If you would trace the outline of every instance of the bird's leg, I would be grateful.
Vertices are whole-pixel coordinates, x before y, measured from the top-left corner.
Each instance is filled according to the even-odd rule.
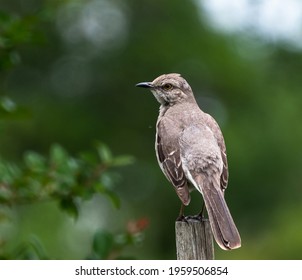
[[[181,206],[178,218],[175,220],[180,221],[186,221],[186,219],[184,215],[184,209],[185,207],[183,203],[181,203]]]

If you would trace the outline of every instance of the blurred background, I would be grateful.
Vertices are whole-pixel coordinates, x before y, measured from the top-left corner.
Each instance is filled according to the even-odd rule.
[[[143,0],[0,0],[0,93],[1,97],[0,128],[0,146],[2,206],[0,202],[0,253],[3,258],[31,258],[74,259],[93,258],[90,252],[99,250],[105,258],[115,258],[108,244],[125,243],[122,255],[138,259],[176,259],[174,225],[180,206],[178,197],[159,169],[154,152],[155,126],[159,105],[150,92],[133,87],[138,82],[151,81],[162,73],[179,72],[190,84],[201,108],[215,117],[223,131],[227,145],[230,175],[226,198],[242,238],[242,248],[227,253],[215,247],[215,259],[301,259],[302,243],[302,187],[302,127],[300,123],[302,116],[302,2],[297,0],[282,1],[188,0],[147,1]],[[48,160],[49,153],[77,158],[80,151],[92,150],[97,140],[103,143],[100,154],[103,161],[112,156],[129,155],[136,160],[127,160],[123,166],[111,166],[101,181],[110,188],[110,196],[96,191],[84,199],[79,192],[71,198],[77,203],[65,205],[62,199],[50,191],[43,200],[36,193],[31,201],[26,195],[26,203],[19,203],[14,192],[7,199],[8,182],[24,183],[24,168]],[[186,210],[187,215],[198,213],[202,204],[200,194],[192,193],[192,202]],[[45,185],[39,180],[40,187],[30,193],[45,191]],[[27,186],[10,188],[17,192],[26,190]],[[128,243],[121,240],[130,234],[133,238]],[[5,179],[13,171],[15,181]],[[63,208],[76,212],[76,218]]]

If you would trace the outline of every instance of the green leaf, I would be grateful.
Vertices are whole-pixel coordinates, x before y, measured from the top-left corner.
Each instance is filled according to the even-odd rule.
[[[35,152],[29,151],[28,153],[27,151],[24,157],[25,164],[29,169],[34,171],[37,172],[41,172],[45,171],[46,165],[46,159],[41,155]]]
[[[55,165],[55,166],[59,166],[64,165],[66,164],[68,159],[68,155],[65,149],[61,146],[57,144],[55,144],[51,147],[50,152],[50,159],[51,163]]]
[[[93,244],[93,250],[100,258],[101,259],[107,259],[113,247],[114,243],[113,241],[114,241],[113,235],[106,231],[99,231],[94,235]]]
[[[15,164],[11,163],[5,161],[0,158],[0,179],[2,183],[9,184],[13,184],[16,178],[20,176],[21,176],[22,172],[20,168]]]
[[[28,241],[22,242],[16,249],[12,257],[14,259],[20,259],[31,260],[44,259],[42,260],[48,259],[47,255],[41,241],[34,235],[30,237]]]
[[[115,192],[108,190],[105,191],[107,192],[103,193],[109,198],[115,208],[116,207],[118,209],[120,208],[121,204],[120,198],[119,197]]]
[[[63,198],[60,202],[60,204],[61,208],[67,212],[69,214],[75,218],[78,218],[79,213],[78,206],[74,199],[72,198],[66,197],[68,198]]]
[[[112,154],[110,150],[107,145],[106,145],[102,143],[97,143],[97,150],[100,158],[102,162],[107,163],[111,162],[112,158]]]
[[[48,259],[45,249],[41,242],[38,238],[37,236],[33,235],[29,238],[29,243],[32,247],[33,249],[36,253],[39,258],[40,259],[44,259],[42,260]]]
[[[105,171],[107,172],[102,173],[100,177],[101,184],[102,183],[105,187],[106,189],[110,190],[114,189],[114,185],[115,186],[117,182],[119,182],[121,178],[119,174],[115,172]]]
[[[121,202],[119,196],[114,192],[105,187],[101,182],[97,182],[94,186],[94,189],[98,192],[102,194],[107,196],[110,200],[115,208],[119,209],[121,205]]]

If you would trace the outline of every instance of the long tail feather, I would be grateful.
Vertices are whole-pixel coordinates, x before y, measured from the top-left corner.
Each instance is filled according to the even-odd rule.
[[[204,178],[202,178],[206,180],[198,180],[197,184],[201,188],[200,191],[202,193],[205,203],[214,237],[216,241],[221,248],[225,250],[229,250],[239,248],[241,245],[241,239],[239,233],[231,215],[227,205],[225,201],[223,193],[220,188],[219,183],[211,182]]]

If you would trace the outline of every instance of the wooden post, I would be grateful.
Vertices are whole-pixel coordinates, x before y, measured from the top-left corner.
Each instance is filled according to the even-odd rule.
[[[214,251],[213,238],[211,229],[210,224],[208,219],[204,219],[202,220],[186,218],[186,221],[176,221],[175,227],[176,237],[176,242],[177,260],[214,260]]]

